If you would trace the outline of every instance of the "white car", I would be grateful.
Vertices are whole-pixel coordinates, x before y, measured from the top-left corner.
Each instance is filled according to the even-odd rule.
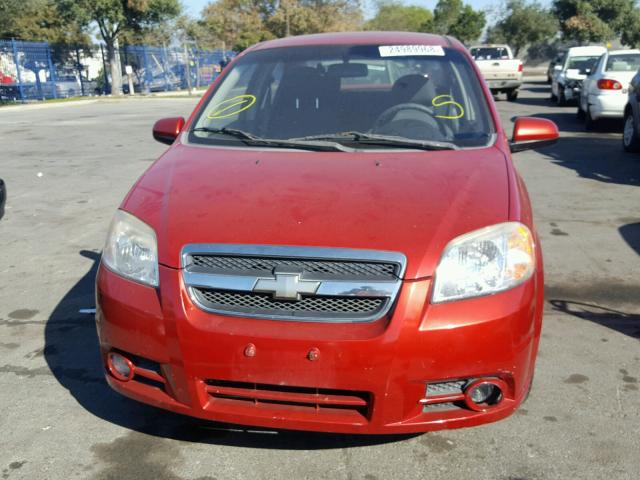
[[[605,53],[591,72],[583,82],[578,109],[578,118],[585,118],[585,128],[590,129],[596,121],[602,118],[623,118],[624,110],[628,100],[628,88],[632,79],[640,67],[640,50],[618,50]]]
[[[588,46],[586,47],[574,47],[567,50],[560,62],[554,66],[553,70],[551,88],[551,99],[556,101],[559,106],[565,106],[569,101],[578,100],[579,94],[582,82],[600,57],[608,51],[604,46]]]

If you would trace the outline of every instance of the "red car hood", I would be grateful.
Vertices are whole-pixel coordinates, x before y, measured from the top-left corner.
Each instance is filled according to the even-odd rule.
[[[404,252],[408,260],[405,278],[420,278],[432,275],[445,245],[456,236],[486,226],[508,220],[508,175],[505,155],[497,148],[454,151],[356,153],[214,148],[178,144],[166,152],[142,177],[125,200],[122,207],[155,228],[158,238],[159,262],[167,266],[178,268],[182,246],[192,243],[220,243],[340,247]]]

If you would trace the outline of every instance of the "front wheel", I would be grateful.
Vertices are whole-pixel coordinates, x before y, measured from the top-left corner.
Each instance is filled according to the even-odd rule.
[[[556,98],[556,101],[557,105],[561,107],[566,105],[566,99],[564,93],[564,87],[559,85],[558,88],[558,94]]]
[[[518,97],[518,93],[519,93],[517,89],[512,89],[514,90],[509,90],[507,93],[507,100],[511,102],[512,102],[516,101]]]
[[[623,144],[623,147],[626,152],[638,152],[640,149],[640,139],[638,139],[636,123],[632,112],[626,112],[624,119],[624,127],[622,140]]]

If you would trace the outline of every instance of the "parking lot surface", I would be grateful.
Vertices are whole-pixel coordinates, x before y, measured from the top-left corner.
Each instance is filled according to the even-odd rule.
[[[514,157],[531,195],[545,257],[546,279],[546,314],[532,395],[519,411],[504,421],[476,428],[409,436],[373,437],[266,431],[198,421],[157,410],[112,393],[102,378],[93,316],[80,310],[94,307],[93,282],[108,224],[117,206],[135,180],[165,148],[151,139],[151,125],[160,117],[189,114],[196,99],[144,99],[65,104],[44,108],[0,108],[0,175],[8,184],[7,216],[0,223],[0,468],[3,479],[68,479],[72,478],[177,480],[286,478],[375,479],[638,479],[640,467],[640,156],[622,153],[619,123],[611,122],[587,134],[575,118],[575,107],[555,108],[548,100],[548,85],[528,82],[516,103],[497,101],[506,130],[510,131],[515,116],[534,115],[557,121],[562,137],[558,144],[538,152],[523,152]]]

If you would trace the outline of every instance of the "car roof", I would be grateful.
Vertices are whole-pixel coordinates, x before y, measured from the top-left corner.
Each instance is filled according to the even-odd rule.
[[[347,44],[368,45],[383,45],[387,44],[394,45],[430,45],[454,48],[460,50],[465,50],[464,46],[457,40],[451,37],[431,34],[404,32],[384,32],[369,31],[365,32],[350,32],[326,33],[287,37],[279,39],[266,41],[253,46],[248,50],[260,50],[273,48],[303,46],[324,45],[343,45]]]
[[[573,47],[568,49],[568,54],[570,55],[587,54],[585,55],[592,54],[597,54],[606,53],[607,49],[603,46],[583,46],[579,47]]]
[[[614,50],[607,52],[609,56],[614,55],[638,54],[640,54],[640,49],[623,49],[619,50]]]

